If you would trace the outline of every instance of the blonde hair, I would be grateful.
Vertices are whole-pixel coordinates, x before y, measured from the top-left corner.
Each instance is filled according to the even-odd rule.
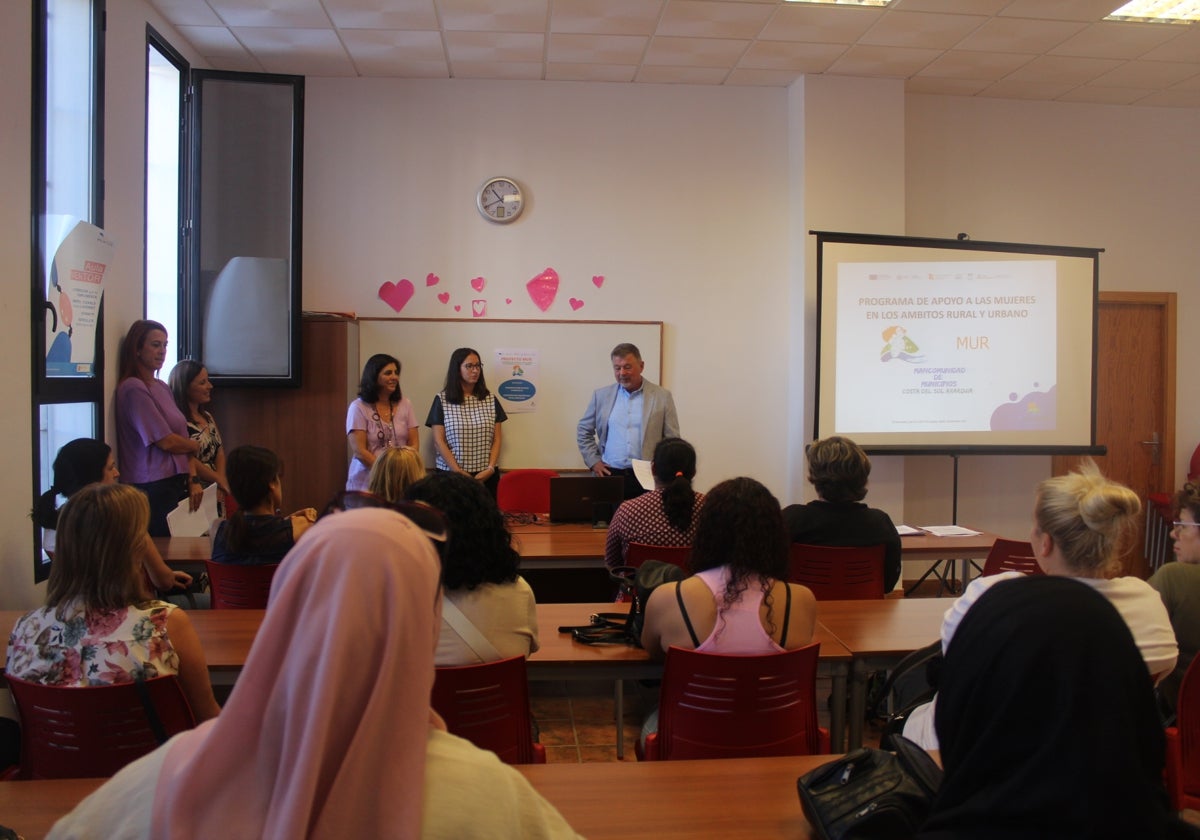
[[[413,483],[425,477],[425,467],[419,451],[413,447],[405,446],[397,448],[388,448],[381,453],[372,467],[369,475],[368,486],[369,491],[392,502],[403,500],[405,491]]]
[[[75,601],[81,601],[88,612],[126,607],[144,601],[145,592],[141,575],[140,548],[147,534],[150,512],[146,495],[132,485],[92,483],[77,491],[61,509],[56,532],[56,547],[49,577],[46,604],[52,608]]]
[[[1069,474],[1044,480],[1038,486],[1034,515],[1038,529],[1052,537],[1069,567],[1081,573],[1107,575],[1113,573],[1127,538],[1133,531],[1142,506],[1139,497],[1128,487],[1104,477],[1095,463],[1088,458]]]

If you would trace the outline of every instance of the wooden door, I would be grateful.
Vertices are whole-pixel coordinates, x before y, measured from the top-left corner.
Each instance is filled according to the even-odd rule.
[[[1105,475],[1132,488],[1145,503],[1148,494],[1174,491],[1175,425],[1175,321],[1176,293],[1137,293],[1109,292],[1100,294],[1097,361],[1097,443],[1107,447],[1107,455],[1094,458]],[[1123,559],[1123,573],[1146,577],[1147,561],[1144,552],[1145,516],[1138,518],[1138,531]],[[1081,458],[1058,456],[1053,459],[1053,475],[1066,474]]]

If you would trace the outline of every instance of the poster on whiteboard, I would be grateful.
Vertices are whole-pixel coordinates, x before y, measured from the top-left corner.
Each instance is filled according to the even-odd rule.
[[[535,349],[496,349],[494,353],[489,377],[497,384],[493,390],[507,414],[532,413],[537,410],[539,361],[540,353]]]
[[[53,259],[48,268],[45,308],[46,376],[51,377],[91,377],[95,372],[96,334],[106,272],[112,261],[114,248],[112,240],[99,227],[79,220],[62,239],[55,250]],[[60,235],[70,221],[65,217],[58,217]],[[48,223],[47,239],[54,234]]]

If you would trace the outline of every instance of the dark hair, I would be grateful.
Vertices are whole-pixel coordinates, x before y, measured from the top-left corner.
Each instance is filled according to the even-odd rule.
[[[762,589],[768,610],[768,626],[773,630],[770,590],[773,580],[786,580],[788,572],[788,536],[784,526],[778,501],[765,486],[752,478],[740,477],[721,482],[708,492],[698,514],[690,566],[692,573],[723,566],[730,566],[730,574],[723,600],[725,609],[737,602],[752,582]]]
[[[1181,490],[1176,493],[1172,503],[1176,519],[1185,509],[1192,514],[1193,521],[1200,522],[1200,487],[1190,482],[1185,484]]]
[[[852,440],[838,435],[813,442],[807,449],[808,469],[808,478],[822,499],[829,502],[859,502],[866,496],[871,464],[865,452]]]
[[[681,438],[673,437],[660,440],[654,450],[652,462],[653,475],[662,487],[662,501],[663,511],[670,525],[678,531],[685,531],[691,526],[695,504],[695,498],[691,483],[696,471],[696,454],[694,448]]]
[[[118,382],[137,375],[137,354],[142,348],[149,333],[156,330],[168,334],[166,329],[160,322],[143,319],[136,321],[131,325],[124,338],[120,349]]]
[[[367,361],[363,369],[358,392],[359,399],[368,404],[372,404],[378,401],[378,378],[381,372],[390,364],[396,364],[398,375],[401,370],[401,362],[396,358],[387,354],[379,353],[371,356]],[[394,393],[389,398],[389,402],[394,404],[399,402],[402,395],[399,385]]]
[[[116,609],[142,602],[144,598],[140,558],[140,547],[145,538],[149,520],[149,503],[145,494],[131,485],[93,483],[79,490],[63,506],[58,528],[54,562],[51,566],[46,599],[46,606],[57,607],[79,599],[89,613],[95,610]]]
[[[228,454],[226,462],[226,474],[230,491],[238,505],[238,510],[229,516],[225,524],[226,542],[231,552],[240,553],[249,550],[250,533],[244,512],[258,506],[269,496],[270,486],[282,473],[282,461],[272,450],[252,445],[243,445],[234,449]]]
[[[453,351],[450,358],[444,388],[447,400],[452,403],[458,404],[463,402],[464,398],[460,367],[471,354],[479,358],[482,366],[482,357],[475,349],[462,347]],[[483,399],[490,393],[486,385],[483,369],[481,365],[479,378],[474,387],[473,394],[476,398]]]
[[[619,344],[614,347],[610,355],[611,358],[623,357],[631,355],[640,361],[642,360],[639,348],[635,344],[625,342]]]
[[[198,361],[191,359],[185,359],[178,362],[171,371],[168,378],[168,384],[171,390],[175,403],[184,417],[189,422],[192,418],[188,395],[188,391],[192,383],[204,369],[204,365]]]
[[[106,464],[112,450],[106,443],[89,438],[79,438],[69,442],[60,448],[53,462],[53,484],[35,503],[33,518],[40,527],[51,530],[56,529],[60,510],[56,506],[57,496],[70,497],[87,485],[102,480]]]
[[[484,583],[505,583],[517,580],[520,556],[512,545],[512,536],[492,495],[481,482],[460,473],[436,472],[409,486],[405,495],[408,500],[424,502],[444,512],[450,524],[450,536],[444,548],[442,559],[442,583],[446,590],[472,590]]]

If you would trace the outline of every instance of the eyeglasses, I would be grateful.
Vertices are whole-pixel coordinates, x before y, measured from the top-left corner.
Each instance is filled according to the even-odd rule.
[[[463,367],[469,370],[482,370],[482,364],[474,363],[464,363]]]
[[[1200,527],[1200,522],[1195,522],[1176,521],[1172,522],[1172,528],[1179,527]]]
[[[447,542],[449,534],[449,523],[445,515],[437,509],[425,503],[416,501],[404,501],[390,502],[386,499],[373,493],[362,491],[343,491],[338,492],[326,506],[320,517],[342,511],[363,508],[381,508],[393,510],[407,518],[431,539],[440,542]]]

